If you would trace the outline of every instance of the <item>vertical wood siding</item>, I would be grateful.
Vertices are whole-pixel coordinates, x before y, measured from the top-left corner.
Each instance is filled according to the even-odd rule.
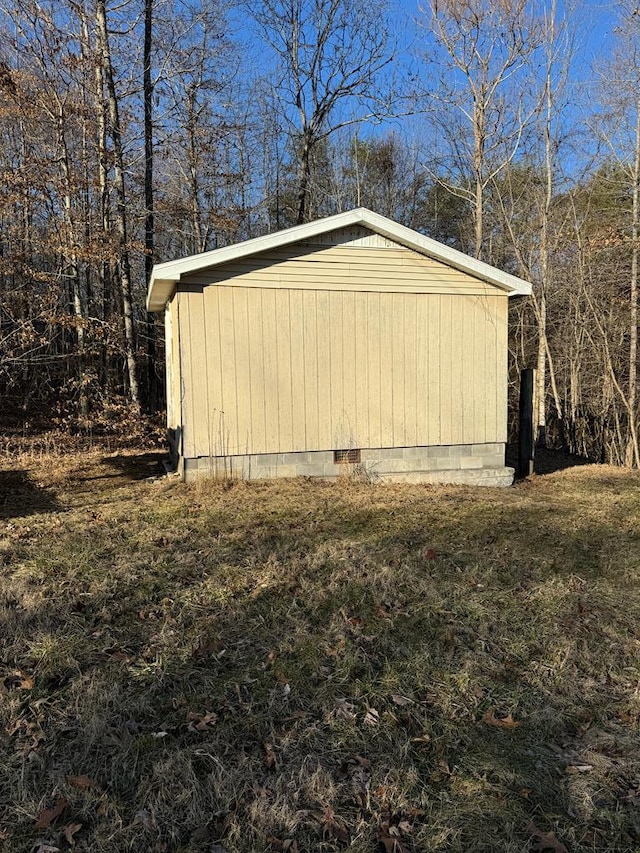
[[[178,300],[175,296],[165,307],[165,361],[167,408],[167,428],[176,430],[180,428],[182,424],[181,386],[180,339],[180,332],[178,316]]]
[[[494,289],[492,294],[406,293],[301,289],[215,284],[178,293],[184,424],[184,455],[188,457],[216,455],[376,447],[502,442],[506,441],[507,347],[507,296]]]

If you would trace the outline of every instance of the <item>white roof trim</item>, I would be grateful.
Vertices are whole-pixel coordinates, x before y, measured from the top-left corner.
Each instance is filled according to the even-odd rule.
[[[333,230],[356,225],[360,225],[433,259],[437,260],[496,286],[507,292],[509,296],[531,294],[531,284],[419,233],[365,208],[357,208],[346,212],[218,249],[176,260],[153,265],[147,300],[147,310],[151,312],[163,310],[181,277],[211,267],[294,243],[307,240]]]

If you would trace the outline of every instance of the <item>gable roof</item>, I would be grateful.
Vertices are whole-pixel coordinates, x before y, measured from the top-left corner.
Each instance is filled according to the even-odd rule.
[[[531,284],[523,280],[467,255],[365,208],[357,208],[349,211],[214,250],[180,259],[154,265],[151,276],[147,300],[147,310],[151,312],[163,310],[181,277],[235,260],[312,238],[340,228],[360,225],[395,242],[430,258],[437,260],[506,291],[510,296],[531,294]]]

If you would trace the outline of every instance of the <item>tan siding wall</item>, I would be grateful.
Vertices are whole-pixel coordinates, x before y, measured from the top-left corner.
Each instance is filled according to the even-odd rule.
[[[469,444],[506,441],[507,297],[494,289],[492,295],[408,294],[210,285],[202,291],[180,292],[180,329],[184,398],[184,455],[188,457],[394,446]]]
[[[425,292],[480,295],[493,295],[497,289],[473,277],[401,246],[364,246],[360,245],[312,246],[298,244],[239,260],[193,274],[181,280],[181,284],[214,284],[228,281],[236,286],[307,289],[350,290],[365,290],[371,292]]]
[[[337,229],[318,235],[309,241],[300,241],[299,246],[333,246],[346,245],[370,247],[387,247],[398,248],[398,244],[391,240],[362,226],[352,226],[344,228]]]
[[[178,316],[178,299],[175,295],[165,308],[165,359],[167,406],[167,428],[172,429],[179,429],[182,424],[180,350],[180,332]]]

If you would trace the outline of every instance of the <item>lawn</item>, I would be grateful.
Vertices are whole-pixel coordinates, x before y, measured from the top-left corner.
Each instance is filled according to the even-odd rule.
[[[506,490],[295,481],[184,484],[158,476],[160,454],[93,452],[62,457],[29,455],[0,459],[0,837],[9,853],[56,850],[213,852],[256,851],[557,851],[639,851],[640,845],[640,475],[611,468],[587,465],[541,476]]]

